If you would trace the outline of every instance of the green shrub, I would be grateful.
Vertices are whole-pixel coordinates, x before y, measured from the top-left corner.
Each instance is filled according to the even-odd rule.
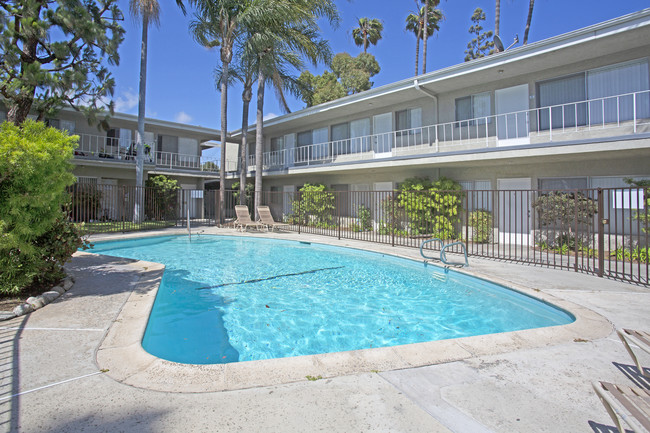
[[[367,206],[363,205],[359,205],[357,212],[357,221],[351,225],[351,229],[356,232],[371,231],[373,227],[372,224],[371,211]]]
[[[164,175],[151,176],[146,180],[145,185],[147,187],[145,201],[145,211],[146,219],[153,220],[171,220],[176,219],[176,214],[178,198],[178,191],[180,188],[176,179],[171,179]]]
[[[333,213],[335,209],[335,197],[333,193],[328,191],[326,186],[321,184],[316,184],[312,185],[307,183],[299,191],[300,193],[298,199],[292,203],[292,215],[290,218],[292,224],[298,223],[321,228],[330,228],[334,226],[333,221]]]
[[[77,244],[79,237],[69,223],[62,209],[70,198],[65,188],[75,182],[75,178],[72,174],[70,161],[78,139],[52,128],[47,128],[44,124],[28,120],[19,127],[6,121],[0,127],[0,210],[0,294],[15,294],[38,278],[44,278],[46,273],[60,270],[60,266],[72,253],[70,245]]]
[[[405,210],[410,227],[411,235],[420,235],[425,234],[445,240],[446,239],[457,239],[456,226],[460,220],[459,216],[462,210],[462,200],[463,194],[461,185],[453,180],[442,177],[433,183],[427,178],[420,178],[416,177],[407,179],[401,186],[397,201],[398,206]]]
[[[472,241],[479,243],[487,243],[492,240],[493,230],[493,220],[491,212],[486,210],[477,210],[470,213],[468,224],[472,229]]]

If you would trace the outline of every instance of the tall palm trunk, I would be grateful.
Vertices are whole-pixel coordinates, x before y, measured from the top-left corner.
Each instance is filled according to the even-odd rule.
[[[415,76],[419,75],[418,74],[419,56],[420,37],[419,33],[416,39],[415,66]]]
[[[229,62],[224,60],[222,55],[222,68],[221,95],[221,136],[220,173],[220,203],[219,220],[223,225],[225,216],[224,212],[225,208],[225,172],[226,158],[227,136],[227,95],[229,72]]]
[[[143,193],[142,188],[144,184],[144,138],[145,116],[146,82],[148,37],[149,16],[143,13],[141,49],[141,53],[139,91],[138,118],[138,126],[136,140],[136,189],[133,221],[139,224],[142,220],[142,211]]]
[[[429,4],[430,0],[425,0],[425,6],[423,26],[423,52],[422,73],[425,74],[426,72],[427,51],[428,33],[428,26]]]
[[[252,98],[252,87],[246,86],[242,94],[243,107],[242,118],[242,141],[240,151],[240,205],[246,205],[246,198],[245,194],[247,173],[247,164],[248,146],[247,139],[248,127],[249,105]]]
[[[524,35],[523,41],[523,45],[526,45],[527,43],[530,27],[534,5],[534,0],[530,0],[529,3],[529,8],[526,25]]]
[[[255,207],[254,211],[256,216],[258,213],[258,209],[261,204],[262,192],[263,151],[263,144],[264,140],[263,133],[263,107],[264,101],[265,79],[264,73],[260,70],[258,77],[257,101],[256,124],[256,135],[255,160],[256,164],[255,179],[255,197],[254,199]]]
[[[494,34],[498,36],[499,35],[500,27],[500,0],[495,0],[495,27]]]

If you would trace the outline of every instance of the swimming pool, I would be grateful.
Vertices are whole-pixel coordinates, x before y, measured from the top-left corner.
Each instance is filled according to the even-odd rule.
[[[94,252],[163,263],[166,270],[153,307],[142,343],[145,350],[158,357],[182,363],[215,364],[382,347],[566,324],[574,320],[573,316],[560,309],[492,283],[419,262],[357,250],[314,244],[256,238],[204,235],[200,237],[172,236],[95,243]]]

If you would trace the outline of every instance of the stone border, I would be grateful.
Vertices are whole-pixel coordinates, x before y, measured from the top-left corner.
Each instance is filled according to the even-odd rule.
[[[598,339],[612,334],[613,326],[606,318],[586,308],[531,288],[520,286],[495,278],[489,278],[464,269],[462,273],[488,280],[565,310],[575,317],[575,322],[565,325],[389,347],[225,364],[194,365],[177,363],[158,358],[143,350],[141,343],[164,269],[164,265],[147,262],[137,261],[128,265],[135,272],[146,273],[148,278],[141,278],[122,308],[96,352],[96,362],[100,369],[107,369],[106,374],[118,382],[140,388],[166,392],[209,392],[244,389],[304,381],[307,376],[326,378],[353,374],[411,368],[457,361],[465,359],[557,344]],[[414,258],[398,254],[389,254],[411,260]]]
[[[57,285],[50,290],[45,292],[42,294],[34,297],[30,297],[22,304],[15,307],[13,311],[0,313],[0,321],[9,320],[32,312],[47,305],[72,288],[74,284],[74,278],[70,276],[67,276]]]

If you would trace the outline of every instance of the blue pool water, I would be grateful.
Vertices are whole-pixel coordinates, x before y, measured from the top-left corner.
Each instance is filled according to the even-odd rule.
[[[92,251],[108,255],[158,262],[167,266],[153,307],[142,343],[145,350],[160,358],[183,363],[208,364],[267,359],[398,345],[566,324],[575,320],[571,315],[555,307],[489,282],[418,262],[364,251],[307,243],[245,237],[203,236],[198,237],[172,236],[96,243]]]

